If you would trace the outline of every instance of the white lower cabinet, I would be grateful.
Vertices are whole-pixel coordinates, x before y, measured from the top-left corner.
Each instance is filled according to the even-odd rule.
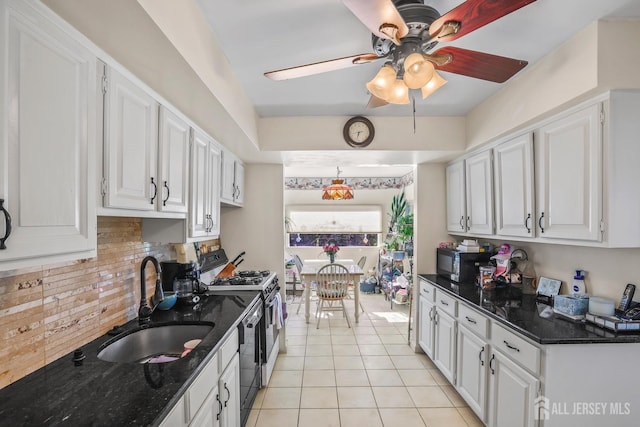
[[[218,385],[220,393],[221,408],[220,427],[240,427],[240,394],[239,371],[239,355],[237,351],[220,377]]]
[[[486,341],[480,338],[464,326],[459,326],[458,330],[457,345],[457,367],[456,378],[457,390],[481,420],[486,420],[487,378],[487,362],[489,359],[489,347]]]
[[[491,427],[530,427],[536,425],[537,421],[534,417],[535,402],[539,389],[539,379],[528,372],[513,361],[507,356],[496,350],[492,350],[489,362],[489,405],[487,425]]]
[[[189,425],[191,427],[216,427],[220,426],[219,418],[221,411],[221,405],[218,385],[216,384],[214,388],[207,397],[199,410]],[[168,423],[167,427],[176,425]]]
[[[448,381],[455,385],[456,353],[456,320],[438,307],[436,307],[435,314],[435,331],[434,354],[433,361]]]
[[[418,343],[423,350],[429,357],[433,357],[435,328],[434,319],[435,311],[434,304],[424,297],[420,295],[419,300],[419,323],[420,325],[418,339]]]

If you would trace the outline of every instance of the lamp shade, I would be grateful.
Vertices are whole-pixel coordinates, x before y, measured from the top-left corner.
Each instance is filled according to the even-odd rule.
[[[431,79],[434,72],[434,65],[429,61],[420,53],[412,53],[405,59],[404,66],[404,75],[403,79],[406,85],[411,89],[419,89],[428,83]]]
[[[344,200],[353,199],[353,188],[350,186],[344,184],[344,180],[340,179],[334,179],[331,184],[323,189],[322,200]]]
[[[434,70],[433,76],[429,82],[424,86],[423,86],[421,90],[422,94],[422,98],[424,99],[429,96],[448,82],[436,72]]]
[[[398,104],[407,104],[410,102],[409,97],[409,92],[408,88],[402,80],[395,80],[390,96],[386,99],[389,103]]]
[[[366,84],[367,89],[372,95],[385,100],[390,96],[393,86],[396,80],[396,71],[393,66],[389,64],[385,64],[373,79]]]

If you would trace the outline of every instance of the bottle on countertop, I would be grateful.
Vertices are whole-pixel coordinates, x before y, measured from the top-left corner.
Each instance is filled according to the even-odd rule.
[[[573,279],[572,288],[572,294],[577,295],[586,295],[586,287],[584,279],[584,270],[576,270],[576,273]]]

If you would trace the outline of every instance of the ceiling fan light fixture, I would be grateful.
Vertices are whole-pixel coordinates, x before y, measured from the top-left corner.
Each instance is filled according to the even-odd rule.
[[[419,53],[412,53],[404,60],[404,74],[403,79],[406,85],[411,89],[419,89],[427,84],[432,78],[434,71],[434,67],[432,63],[425,58],[423,54]]]
[[[425,85],[421,89],[422,95],[422,99],[425,99],[447,83],[447,81],[434,70],[431,80]]]
[[[384,100],[394,104],[407,104],[410,102],[409,97],[409,89],[406,85],[403,80],[396,80],[393,86],[389,97]]]
[[[385,64],[379,71],[373,79],[366,84],[367,89],[372,95],[385,100],[389,97],[396,81],[396,69],[390,64]]]

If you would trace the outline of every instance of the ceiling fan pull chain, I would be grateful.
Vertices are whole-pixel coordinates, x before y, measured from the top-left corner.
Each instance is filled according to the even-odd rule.
[[[415,99],[415,95],[412,94],[413,108],[413,129],[415,135],[416,133],[416,116]]]

